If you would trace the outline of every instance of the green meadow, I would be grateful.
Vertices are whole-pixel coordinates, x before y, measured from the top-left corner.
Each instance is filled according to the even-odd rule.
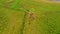
[[[58,2],[50,2],[52,1],[48,2],[39,0],[0,0],[0,34],[60,34],[60,3]]]

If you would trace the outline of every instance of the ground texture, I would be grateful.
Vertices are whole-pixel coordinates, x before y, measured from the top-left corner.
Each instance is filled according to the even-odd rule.
[[[59,2],[55,2],[43,0],[0,0],[0,34],[60,34],[60,3]]]

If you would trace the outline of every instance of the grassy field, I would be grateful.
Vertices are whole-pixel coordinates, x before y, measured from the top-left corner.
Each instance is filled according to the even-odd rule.
[[[0,34],[60,34],[60,3],[58,2],[54,2],[48,1],[48,2],[45,0],[1,0],[0,3]]]

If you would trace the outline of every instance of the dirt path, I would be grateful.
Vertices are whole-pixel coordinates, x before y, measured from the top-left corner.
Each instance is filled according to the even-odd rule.
[[[52,3],[60,3],[60,1],[48,0],[34,0],[37,2],[41,2]]]

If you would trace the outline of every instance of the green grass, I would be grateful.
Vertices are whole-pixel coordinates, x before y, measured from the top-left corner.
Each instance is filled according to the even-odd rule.
[[[40,15],[40,18],[39,16],[36,22],[38,26],[39,24],[38,30],[41,31],[41,34],[56,34],[60,33],[60,26],[59,28],[60,24],[59,26],[60,23],[59,18],[60,20],[60,16],[58,15],[60,15],[60,11],[54,11],[56,12],[50,11],[46,11],[48,12],[42,12],[41,15],[39,14],[37,15]],[[38,19],[39,19],[39,20],[38,21]],[[37,26],[36,25],[36,27],[37,27]],[[40,28],[41,28],[41,29],[40,30]]]
[[[38,1],[34,1],[34,0],[16,0],[12,2],[11,4],[8,4],[7,0],[3,1],[2,0],[0,1],[0,23],[2,26],[0,28],[2,28],[2,29],[0,29],[0,31],[3,31],[4,34],[9,34],[7,33],[9,31],[9,32],[12,32],[10,34],[13,34],[14,32],[16,34],[18,33],[18,34],[60,34],[60,3],[48,3],[48,2],[38,2]],[[29,18],[28,14],[25,14],[26,11],[28,13],[27,9],[28,10],[32,12],[35,14],[35,20],[31,20],[31,22],[28,20],[32,18]],[[9,26],[12,27],[12,30],[14,28],[16,29],[16,27],[18,26],[19,23],[19,28],[18,27],[16,31],[15,30],[14,31],[10,31],[8,30],[7,25],[9,25],[10,23],[15,24],[14,26]],[[4,28],[6,28],[7,30],[6,30],[6,33],[5,32]],[[6,7],[6,4],[8,4],[8,7]],[[0,32],[0,34],[2,34],[2,32]],[[31,31],[29,31],[29,28]],[[9,21],[9,19],[11,20]],[[18,25],[16,26],[16,24]],[[16,21],[15,21],[16,18]],[[3,22],[1,23],[1,22]],[[25,24],[27,24],[25,25]],[[19,28],[21,28],[19,29]],[[19,31],[17,32],[17,31]],[[26,31],[24,32],[24,31]],[[23,15],[22,15],[23,14]],[[30,23],[30,24],[29,24]],[[16,26],[16,27],[15,27]],[[20,33],[19,33],[20,32]]]

